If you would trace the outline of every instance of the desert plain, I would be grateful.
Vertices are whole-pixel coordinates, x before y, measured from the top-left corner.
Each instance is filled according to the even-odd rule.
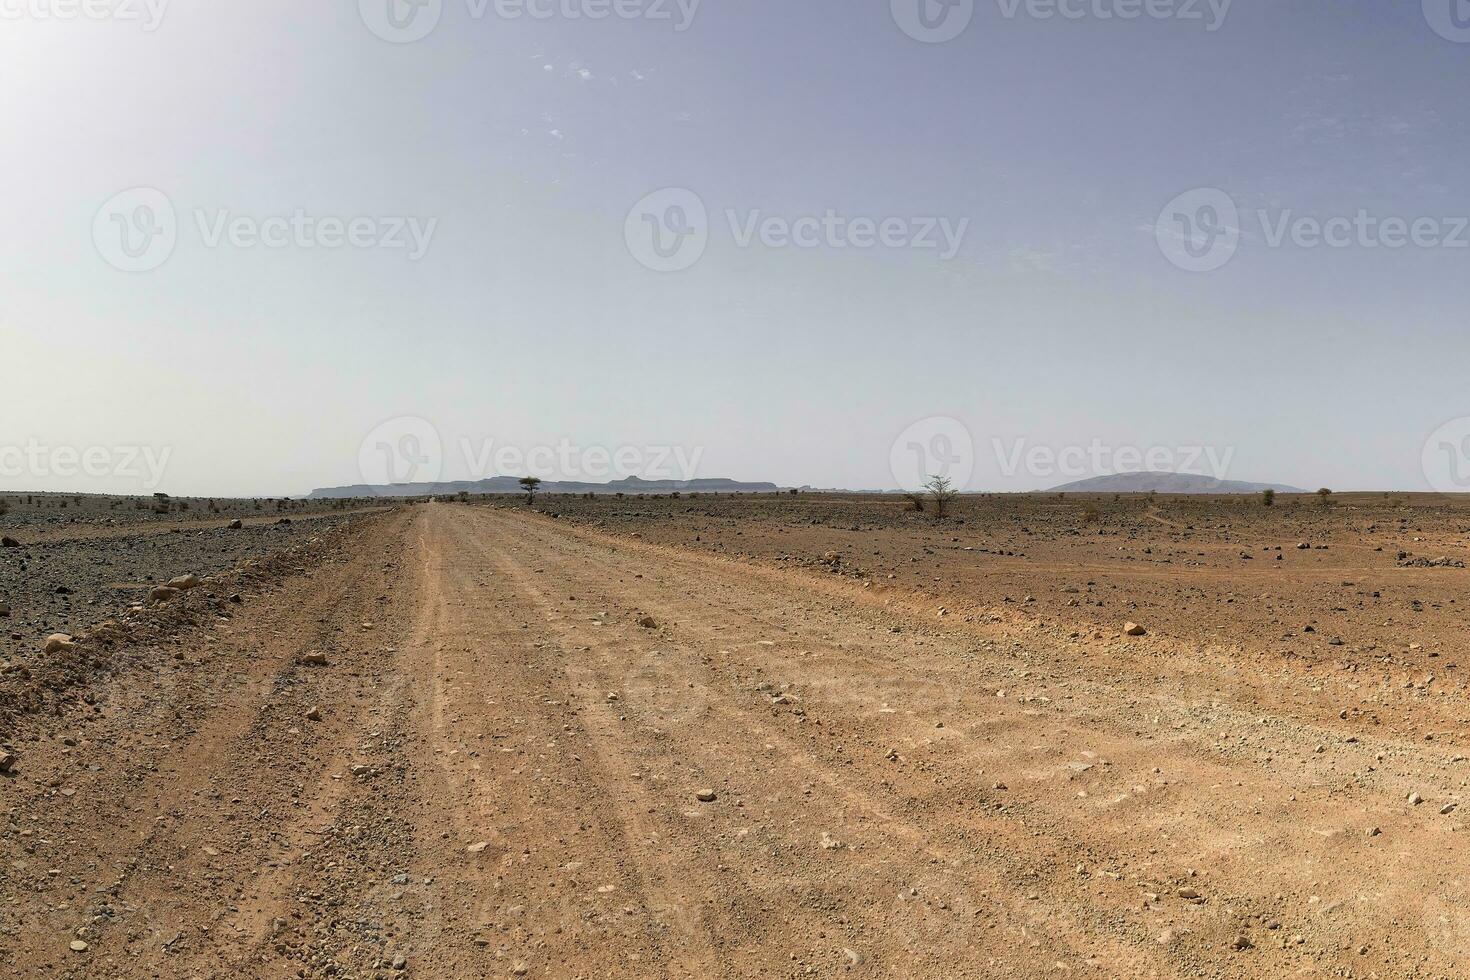
[[[1443,496],[1371,493],[1277,498],[1043,494],[962,497],[942,520],[894,495],[568,497],[157,504],[96,497],[8,496],[0,558],[0,958],[6,975],[48,977],[1456,977],[1470,974],[1470,733],[1466,601],[1470,502]]]

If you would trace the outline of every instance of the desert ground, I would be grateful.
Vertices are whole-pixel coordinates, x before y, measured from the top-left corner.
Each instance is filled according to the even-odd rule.
[[[201,502],[187,508],[9,496],[0,552],[0,771],[0,960],[7,975],[57,977],[1461,977],[1470,974],[1470,730],[1465,665],[1470,501],[1389,493],[1299,499],[1052,496],[963,497],[943,521],[899,498],[827,495],[439,501]]]

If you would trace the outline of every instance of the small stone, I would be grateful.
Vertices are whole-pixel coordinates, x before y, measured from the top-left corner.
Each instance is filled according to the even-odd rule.
[[[658,622],[651,616],[646,615],[639,618],[637,622],[640,627],[647,629],[654,629],[658,628]]]
[[[1422,804],[1424,801],[1422,796],[1416,792],[1411,792],[1407,798],[1408,804],[1416,806]]]
[[[21,543],[12,537],[6,536],[0,538],[0,547],[11,548],[21,547]]]
[[[1236,950],[1242,951],[1251,949],[1254,945],[1252,941],[1246,936],[1242,934],[1236,936],[1232,942],[1231,947]]]
[[[5,617],[11,615],[12,609],[9,603],[4,601],[0,601],[0,617]]]
[[[231,521],[230,522],[227,527],[232,530],[238,530],[243,528],[243,521],[237,518]]]
[[[1454,812],[1457,807],[1457,803],[1448,803],[1440,809],[1440,815],[1448,815]]]
[[[405,970],[407,966],[407,959],[401,954],[394,956],[391,962],[392,969],[399,971]]]
[[[312,706],[305,714],[305,719],[312,721],[321,721],[323,716],[319,706]]]
[[[717,796],[715,789],[704,789],[699,791],[695,794],[697,801],[708,803],[716,801]]]
[[[1369,838],[1380,836],[1381,834],[1381,829],[1376,826],[1367,828],[1366,834]]]
[[[486,841],[482,841],[469,845],[466,849],[468,853],[475,854],[481,853],[487,849],[490,843]]]
[[[16,756],[10,752],[0,751],[0,773],[10,772],[15,764]]]
[[[327,658],[325,653],[317,651],[304,654],[300,659],[300,663],[311,666],[323,666],[327,665]]]
[[[1125,635],[1136,637],[1146,635],[1146,629],[1137,623],[1129,622],[1125,624],[1124,631]]]
[[[78,939],[76,940],[72,940],[69,945],[70,949],[75,952],[86,952],[89,948],[89,944],[82,940]]]
[[[171,586],[157,586],[150,590],[148,599],[159,602],[165,602],[176,598],[179,594],[179,590]]]
[[[181,591],[185,591],[197,588],[202,584],[199,576],[189,573],[171,579],[168,583],[168,587]]]
[[[48,654],[53,653],[70,651],[74,645],[74,641],[71,635],[63,633],[55,633],[47,637],[43,645],[43,652]]]

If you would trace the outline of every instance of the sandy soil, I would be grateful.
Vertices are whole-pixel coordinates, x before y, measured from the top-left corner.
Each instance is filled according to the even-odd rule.
[[[1380,542],[1296,551],[1297,541],[1189,528],[1155,505],[1085,518],[1075,535],[969,516],[938,528],[895,515],[791,519],[770,513],[693,515],[694,533],[664,505],[624,502],[557,518],[506,507],[433,504],[356,518],[274,580],[257,580],[233,611],[199,604],[172,629],[110,647],[91,682],[3,734],[14,763],[0,785],[0,960],[25,976],[326,976],[1455,977],[1470,963],[1464,800],[1470,769],[1456,607],[1464,569],[1397,567],[1398,521]],[[1449,517],[1418,514],[1439,548],[1462,533]],[[1363,516],[1298,513],[1268,520],[1355,523]],[[1144,638],[1119,635],[1124,617],[1149,626]],[[1166,546],[1179,553],[1170,568],[1152,566]]]

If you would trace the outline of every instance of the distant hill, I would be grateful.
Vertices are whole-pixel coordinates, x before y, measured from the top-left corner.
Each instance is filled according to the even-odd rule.
[[[592,483],[569,481],[544,481],[539,488],[538,493],[565,494],[666,494],[676,492],[691,492],[740,494],[781,492],[782,488],[773,483],[759,482],[743,482],[720,478],[700,479],[689,481],[659,480],[649,481],[632,477],[606,483]],[[435,495],[452,495],[464,492],[475,495],[524,493],[516,477],[500,476],[483,480],[406,484],[387,486],[358,485],[312,490],[310,499],[368,497],[411,497]]]
[[[1308,491],[1286,485],[1223,480],[1200,474],[1159,472],[1135,472],[1102,476],[1083,480],[1052,488],[1052,492],[1106,493],[1141,493],[1154,492],[1168,494],[1257,494],[1267,489],[1286,494],[1300,494]]]

